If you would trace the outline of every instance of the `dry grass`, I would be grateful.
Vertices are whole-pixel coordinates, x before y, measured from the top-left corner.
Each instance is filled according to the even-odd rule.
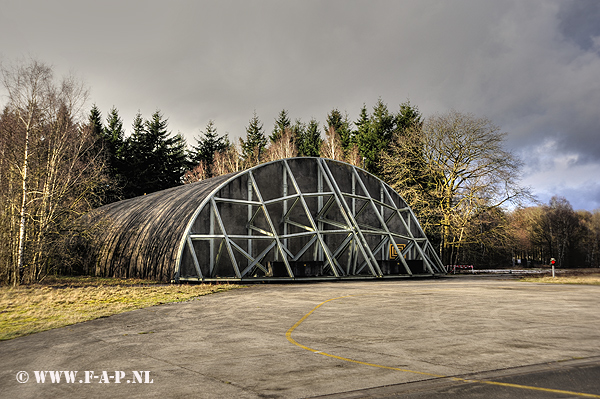
[[[126,279],[115,279],[84,277],[72,277],[68,278],[54,278],[40,284],[18,287],[0,287],[0,341],[68,325],[141,308],[172,302],[185,301],[200,296],[240,287],[236,285],[166,285],[142,280]]]
[[[600,285],[600,272],[596,269],[579,269],[575,270],[558,270],[554,278],[547,274],[540,276],[529,275],[520,279],[520,281],[529,282],[542,283],[565,284],[577,284],[596,285]]]

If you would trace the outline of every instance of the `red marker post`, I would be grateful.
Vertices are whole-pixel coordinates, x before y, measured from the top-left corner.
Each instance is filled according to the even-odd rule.
[[[554,267],[556,260],[555,262],[555,258],[551,258],[550,262],[552,267],[552,276],[554,279],[555,275],[555,271]]]

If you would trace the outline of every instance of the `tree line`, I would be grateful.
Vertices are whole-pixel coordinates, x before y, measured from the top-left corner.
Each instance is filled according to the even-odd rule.
[[[574,211],[568,200],[563,197],[555,196],[546,204],[515,209],[507,215],[508,225],[507,233],[510,238],[509,247],[513,252],[512,257],[523,265],[548,264],[549,258],[555,258],[558,267],[600,267],[600,208],[592,212],[583,210]]]
[[[33,60],[11,67],[2,66],[2,82],[8,94],[0,119],[0,205],[3,209],[0,221],[0,282],[16,284],[37,281],[49,273],[74,273],[78,254],[66,252],[71,236],[94,233],[74,230],[74,221],[93,208],[113,202],[245,169],[268,161],[297,156],[319,156],[344,161],[363,168],[381,178],[401,194],[413,210],[445,264],[475,264],[479,266],[498,266],[519,259],[531,263],[547,263],[550,257],[556,257],[560,266],[598,266],[598,242],[600,223],[598,212],[574,212],[565,199],[555,198],[548,205],[523,207],[532,197],[527,189],[519,185],[521,161],[503,147],[505,134],[488,119],[455,111],[423,117],[417,106],[406,100],[395,112],[380,98],[370,109],[364,103],[357,119],[352,122],[346,113],[334,108],[327,113],[323,125],[313,118],[306,123],[290,117],[288,110],[282,109],[274,120],[272,130],[268,133],[255,111],[245,127],[245,134],[236,142],[218,133],[215,121],[211,120],[189,146],[182,135],[169,132],[167,119],[158,109],[147,120],[138,111],[128,133],[116,108],[110,109],[105,118],[96,104],[85,110],[89,95],[84,85],[72,77],[56,80],[51,68],[40,61]]]

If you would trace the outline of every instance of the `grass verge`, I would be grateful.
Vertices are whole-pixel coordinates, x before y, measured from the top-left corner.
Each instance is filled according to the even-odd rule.
[[[586,269],[570,270],[560,269],[554,278],[548,275],[528,275],[521,278],[520,281],[528,282],[562,284],[575,284],[596,285],[600,285],[600,271],[593,269]]]
[[[196,297],[241,287],[237,285],[166,285],[144,280],[83,277],[62,277],[47,280],[41,284],[17,287],[0,286],[0,341],[103,317],[136,309],[172,302],[182,302]]]

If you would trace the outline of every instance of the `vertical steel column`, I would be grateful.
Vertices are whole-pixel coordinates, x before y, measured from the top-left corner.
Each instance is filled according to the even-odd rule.
[[[317,193],[323,193],[323,178],[321,170],[317,164]],[[316,261],[323,262],[324,260],[324,255],[322,247],[318,244],[316,247]],[[318,205],[317,214],[320,214],[323,208],[323,196],[319,195],[317,198]],[[322,231],[324,225],[322,221],[317,221],[317,231]]]
[[[283,201],[283,216],[284,214],[283,221],[283,236],[287,235],[288,229],[287,217],[288,203],[287,199]],[[285,165],[282,169],[283,177],[283,198],[287,197],[288,193],[287,172]],[[284,237],[283,241],[283,245],[288,249],[288,239]]]
[[[352,201],[352,215],[353,217],[356,216],[356,198],[354,197],[356,194],[356,179],[354,173],[352,175],[352,196],[353,194]]]
[[[213,272],[215,265],[215,238],[211,238],[209,242],[210,261],[209,262],[209,277],[213,277]],[[209,210],[209,234],[214,237],[214,225],[215,221],[214,218],[214,214],[215,210],[212,209],[213,203],[212,201],[204,206],[208,206]]]
[[[356,274],[356,264],[358,256],[357,255],[356,238],[355,236],[351,243],[349,248],[348,259],[349,270],[352,270],[352,274]],[[356,215],[356,198],[353,196],[356,195],[356,182],[354,174],[352,174],[352,196],[353,194],[352,201],[352,217],[354,218]]]
[[[252,207],[253,206],[249,204],[247,207],[248,213],[248,221],[247,223],[248,227],[247,232],[248,236],[252,236],[252,230],[250,226],[253,216]],[[253,199],[252,184],[249,178],[247,184],[248,197],[248,201],[252,201]],[[247,244],[247,250],[248,254],[253,255],[252,248],[252,239],[248,237]],[[249,259],[247,263],[250,263]]]
[[[409,217],[407,221],[406,225],[408,229],[408,235],[412,237],[413,236],[411,230],[412,218]],[[411,248],[410,251],[410,255],[412,259],[414,259],[416,250],[415,248]]]
[[[384,206],[380,204],[380,214],[381,218],[380,219],[382,222],[383,226],[386,226],[386,230],[388,230],[385,222],[384,213]],[[386,253],[387,245],[382,246],[382,260],[384,260],[390,256],[386,256]],[[384,197],[383,188],[380,184],[380,201],[383,205],[384,201]],[[393,240],[393,236],[392,238],[390,235],[389,240]]]

